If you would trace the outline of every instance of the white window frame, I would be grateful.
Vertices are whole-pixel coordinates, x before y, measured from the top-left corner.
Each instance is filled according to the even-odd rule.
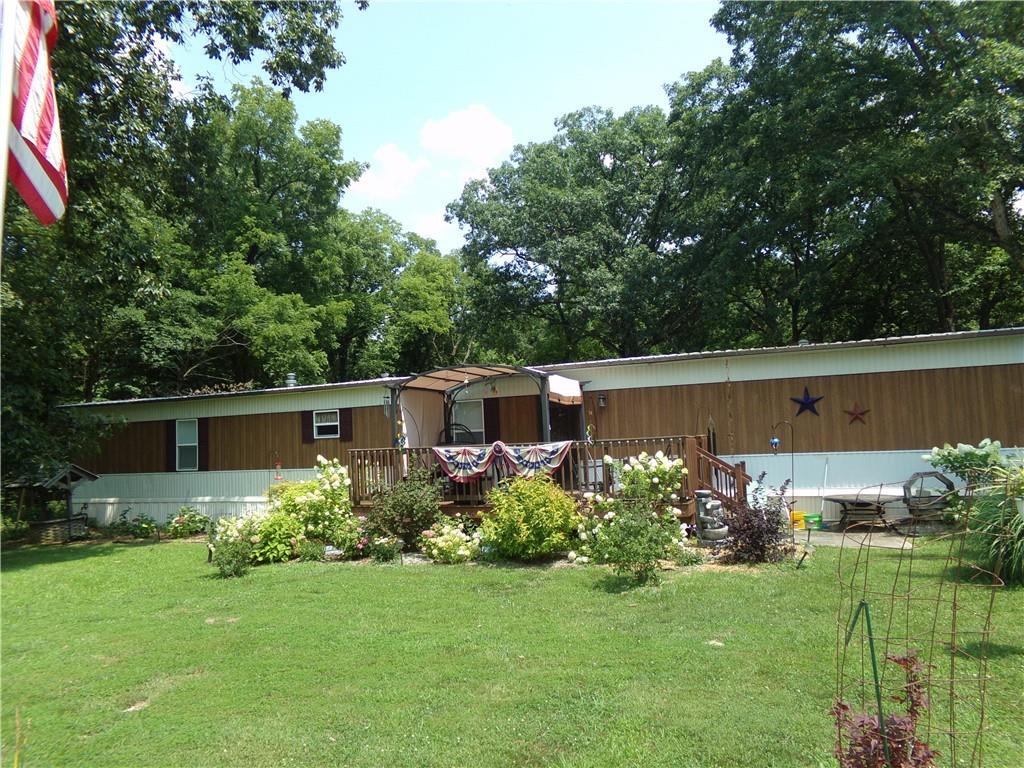
[[[485,415],[483,399],[470,399],[466,400],[456,400],[452,410],[452,422],[456,424],[463,423],[464,426],[471,426],[465,424],[455,417],[455,409],[461,406],[469,405],[475,403],[479,406],[480,416],[480,444],[486,444],[487,440],[486,432]]]
[[[315,440],[320,439],[340,439],[341,434],[340,425],[340,409],[327,409],[313,411],[313,436]],[[333,413],[335,418],[334,423],[328,422],[318,424],[317,419],[317,414]],[[320,426],[328,427],[333,426],[336,430],[334,434],[328,435],[322,435],[318,434]]]
[[[179,419],[175,421],[175,461],[176,471],[181,472],[198,471],[199,467],[199,440],[198,419]],[[186,422],[192,422],[195,426],[195,432],[196,438],[195,442],[181,442],[179,435],[179,425]],[[181,456],[180,451],[180,447],[195,447],[195,455],[196,457],[195,466],[191,467],[182,467],[180,461]]]

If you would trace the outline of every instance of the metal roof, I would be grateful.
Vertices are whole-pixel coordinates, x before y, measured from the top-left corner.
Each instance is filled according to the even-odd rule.
[[[169,396],[120,400],[97,401],[69,404],[59,407],[97,407],[207,399],[275,395],[372,386],[394,387],[407,385],[419,379],[438,378],[437,386],[416,387],[440,391],[465,382],[465,375],[447,379],[447,386],[440,386],[444,372],[465,371],[487,372],[469,377],[474,379],[517,373],[529,375],[535,378],[545,378],[555,372],[600,367],[673,362],[713,358],[786,353],[796,353],[915,343],[946,341],[1016,335],[1024,335],[1024,326],[998,329],[913,335],[840,342],[813,343],[783,346],[677,353],[550,364],[527,367],[503,365],[469,365],[460,367],[439,369],[412,376],[390,376],[346,382],[280,387],[232,392]]]
[[[817,351],[902,344],[1014,335],[1024,335],[1024,326],[998,329],[914,335],[839,342],[810,343],[784,346],[677,353],[550,364],[535,367],[547,371],[561,371],[585,368],[694,360],[699,359],[780,353]]]

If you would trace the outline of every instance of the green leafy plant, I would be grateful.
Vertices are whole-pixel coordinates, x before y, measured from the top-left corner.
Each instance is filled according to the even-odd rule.
[[[615,572],[621,575],[628,575],[640,583],[658,580],[659,561],[664,559],[673,541],[673,534],[678,536],[679,524],[672,514],[660,512],[656,505],[645,499],[614,499],[602,503],[600,507],[602,523],[592,529],[593,543],[590,550],[595,560],[611,565]]]
[[[415,544],[421,533],[435,522],[440,512],[441,490],[438,481],[425,469],[413,468],[404,480],[375,494],[372,506],[366,516],[365,527],[371,536],[396,537],[408,545]]]
[[[27,521],[14,519],[5,515],[0,518],[0,540],[5,542],[18,540],[27,537],[30,527]]]
[[[678,565],[686,567],[691,566],[700,565],[705,562],[705,557],[703,552],[696,546],[691,546],[685,538],[682,538],[674,540],[669,548],[670,553],[670,559]]]
[[[166,531],[171,538],[182,538],[208,532],[211,521],[206,516],[201,514],[194,508],[187,506],[182,506],[176,516],[167,522]]]
[[[481,530],[482,551],[491,557],[529,560],[568,550],[579,519],[575,501],[547,477],[519,478],[504,482],[489,493],[488,499],[492,507],[485,515]]]
[[[305,562],[316,561],[321,561],[325,559],[325,552],[326,548],[324,543],[310,539],[302,539],[298,545],[298,559]]]
[[[278,562],[288,560],[296,555],[300,540],[305,538],[301,524],[295,519],[283,513],[272,513],[258,523],[255,534],[249,538],[253,546],[252,559],[258,563]]]
[[[68,513],[66,501],[62,500],[51,500],[46,502],[46,519],[59,519],[66,518]]]
[[[364,553],[368,555],[375,561],[379,563],[389,563],[399,559],[402,551],[405,545],[401,538],[393,536],[370,537],[364,548]]]
[[[481,535],[478,530],[467,530],[466,523],[447,517],[441,517],[430,529],[423,531],[419,540],[421,551],[433,561],[447,564],[466,563],[479,557]]]
[[[222,578],[240,577],[246,574],[250,568],[253,552],[251,543],[245,539],[237,539],[233,540],[225,540],[211,546],[212,550],[212,562]]]
[[[1007,584],[1024,584],[1024,464],[1005,467],[995,467],[990,470],[990,483],[980,488],[974,499],[969,519],[969,534],[972,550],[976,552],[977,564],[986,570],[996,574]]]
[[[122,511],[117,520],[109,529],[110,534],[114,536],[129,536],[133,538],[149,538],[158,532],[158,526],[155,520],[147,514],[142,513],[129,517],[130,507]]]
[[[925,454],[921,457],[938,470],[956,475],[966,482],[971,483],[982,482],[988,477],[993,469],[1005,465],[1005,460],[1001,452],[1001,443],[987,438],[980,441],[977,447],[959,442],[955,447],[947,443],[941,448],[935,446],[929,454]]]

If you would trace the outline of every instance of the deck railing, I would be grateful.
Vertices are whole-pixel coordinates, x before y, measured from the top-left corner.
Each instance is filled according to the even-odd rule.
[[[663,437],[608,439],[573,442],[564,461],[552,474],[552,479],[567,491],[574,493],[595,492],[609,493],[613,479],[604,461],[605,456],[623,459],[646,452],[652,455],[659,451],[670,457],[683,459],[688,471],[683,490],[685,498],[692,500],[694,490],[709,489],[715,497],[724,501],[744,498],[749,477],[743,465],[731,465],[704,449],[704,436],[667,436]],[[349,456],[353,500],[356,505],[370,504],[375,491],[395,485],[411,468],[420,467],[442,474],[437,459],[430,447],[401,450],[396,448],[350,449]],[[485,475],[466,483],[445,482],[444,499],[455,504],[476,505],[485,504],[487,493],[510,472],[504,465],[496,462]]]

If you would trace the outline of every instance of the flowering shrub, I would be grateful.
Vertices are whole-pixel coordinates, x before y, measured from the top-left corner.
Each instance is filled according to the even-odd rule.
[[[425,555],[436,562],[451,564],[468,562],[479,557],[481,535],[480,531],[467,531],[467,526],[463,523],[448,517],[443,517],[429,529],[422,532],[419,542],[421,550]]]
[[[571,535],[576,529],[579,518],[575,501],[547,477],[517,477],[500,485],[487,495],[492,508],[485,516],[481,530],[482,551],[494,557],[529,560],[569,549]]]
[[[206,516],[199,513],[195,508],[184,506],[179,509],[178,514],[167,523],[166,533],[173,538],[182,538],[208,532],[210,521]]]
[[[675,505],[687,471],[680,459],[671,459],[659,451],[653,457],[645,452],[621,462],[605,455],[604,462],[611,467],[620,484],[614,497],[606,497],[600,494],[585,494],[585,517],[576,530],[580,540],[579,551],[574,553],[576,562],[594,561],[612,565],[616,572],[630,575],[637,581],[648,581],[657,577],[658,560],[686,561],[687,565],[704,560],[698,552],[695,559],[686,545],[687,527],[679,523],[681,509]]]
[[[374,535],[400,538],[408,545],[414,544],[422,532],[433,524],[439,514],[442,497],[438,481],[425,469],[413,468],[404,480],[376,494],[371,508],[366,517],[366,528]]]
[[[1006,461],[1001,453],[1001,443],[987,438],[981,441],[977,447],[959,442],[955,447],[947,443],[941,448],[933,447],[931,453],[922,455],[923,459],[939,470],[957,475],[966,482],[978,482],[988,476],[993,468],[1004,466]]]
[[[341,465],[339,460],[317,456],[316,478],[306,482],[282,483],[272,486],[268,492],[270,514],[281,513],[297,521],[301,526],[302,533],[308,538],[331,544],[347,554],[354,552],[359,526],[353,514],[349,488],[351,484],[347,468]]]
[[[392,562],[399,558],[404,546],[404,542],[399,538],[392,536],[370,537],[365,545],[364,553],[369,555],[375,561],[379,563],[387,563]]]
[[[679,500],[678,492],[682,487],[687,471],[681,459],[667,457],[661,450],[651,456],[644,452],[623,462],[618,461],[609,456],[604,457],[605,463],[613,468],[613,472],[621,484],[621,488],[615,494],[617,498],[644,500],[654,503],[671,504]]]
[[[840,738],[835,750],[841,768],[933,768],[937,754],[917,737],[917,728],[923,714],[927,713],[929,704],[923,679],[927,666],[918,659],[916,650],[911,650],[905,655],[887,654],[886,659],[904,670],[906,684],[893,699],[906,707],[907,714],[891,713],[885,716],[885,733],[889,755],[887,760],[878,716],[856,712],[845,702],[837,701],[832,711],[838,725]],[[846,745],[841,741],[845,735]]]
[[[284,512],[271,513],[266,511],[245,517],[237,518],[222,518],[218,520],[210,545],[215,563],[218,550],[225,544],[234,544],[238,542],[246,542],[250,549],[249,559],[255,563],[277,562],[290,559],[296,555],[299,544],[305,539],[300,522]]]
[[[673,526],[678,530],[678,524],[673,516],[660,513],[656,507],[646,500],[624,500],[614,499],[601,504],[603,525],[597,529],[590,549],[597,561],[610,564],[617,573],[631,576],[635,581],[642,582],[656,580],[658,575],[658,561],[665,558],[672,541]]]

